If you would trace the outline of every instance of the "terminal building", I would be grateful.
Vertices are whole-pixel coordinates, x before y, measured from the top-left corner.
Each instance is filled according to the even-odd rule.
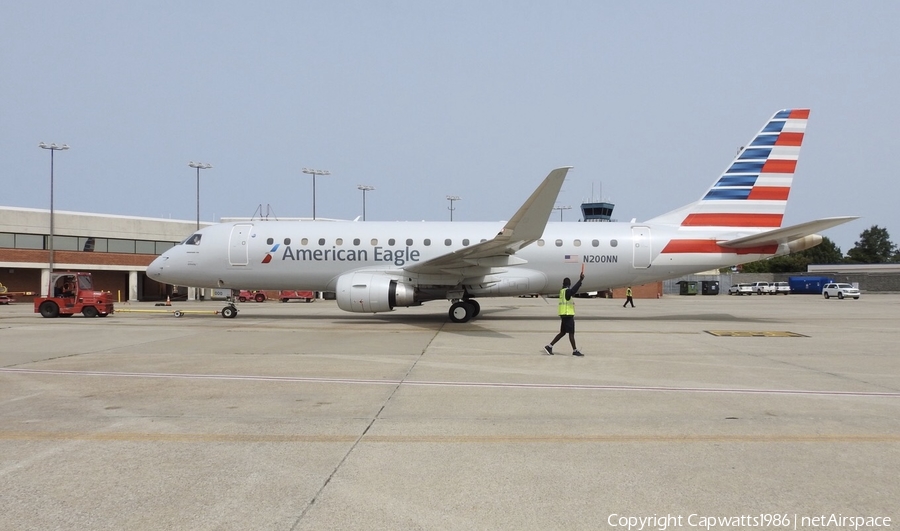
[[[196,221],[160,219],[62,211],[55,210],[53,214],[53,267],[55,271],[86,271],[92,273],[95,289],[111,292],[120,301],[153,301],[181,295],[194,299],[194,293],[173,292],[174,287],[157,283],[147,277],[146,270],[152,260],[193,233],[197,228]],[[0,207],[0,283],[10,292],[32,292],[46,295],[50,270],[50,210],[7,207]]]

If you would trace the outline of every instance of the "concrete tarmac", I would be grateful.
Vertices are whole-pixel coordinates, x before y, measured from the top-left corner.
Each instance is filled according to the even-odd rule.
[[[577,299],[577,340],[585,358],[575,358],[564,338],[549,357],[541,349],[558,331],[555,299],[481,299],[482,315],[467,324],[451,324],[443,302],[376,315],[344,313],[330,301],[243,303],[235,320],[213,315],[121,312],[107,318],[41,318],[25,303],[0,308],[0,530],[93,529],[279,530],[534,529],[850,529],[863,518],[860,530],[900,526],[900,364],[898,360],[900,295],[864,293],[860,300],[826,300],[818,296],[668,296],[623,309],[621,300]],[[222,302],[174,303],[173,310],[217,310]],[[118,309],[156,310],[152,304],[118,304]]]

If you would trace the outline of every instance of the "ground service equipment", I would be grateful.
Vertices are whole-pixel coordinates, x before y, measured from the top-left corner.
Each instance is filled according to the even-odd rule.
[[[86,272],[52,272],[50,278],[48,297],[34,297],[34,313],[40,313],[44,318],[67,317],[80,313],[87,317],[105,317],[110,314],[114,313],[114,304],[110,292],[94,291],[91,274]]]

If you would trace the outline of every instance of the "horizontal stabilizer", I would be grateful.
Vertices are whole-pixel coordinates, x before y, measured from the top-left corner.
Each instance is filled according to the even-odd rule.
[[[739,249],[769,244],[784,244],[816,233],[853,220],[858,219],[858,215],[826,218],[755,234],[717,243],[722,247]]]

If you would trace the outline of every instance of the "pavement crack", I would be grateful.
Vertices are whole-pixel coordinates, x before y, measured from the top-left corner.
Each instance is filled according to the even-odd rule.
[[[390,393],[387,397],[356,440],[354,441],[315,494],[309,501],[291,527],[294,531],[299,524],[314,505],[335,476],[373,426],[402,385],[407,381],[420,360],[422,359],[432,343],[435,339],[443,330],[446,324],[442,324],[433,334],[425,346],[420,354],[409,367],[407,371],[403,376],[394,386]]]

